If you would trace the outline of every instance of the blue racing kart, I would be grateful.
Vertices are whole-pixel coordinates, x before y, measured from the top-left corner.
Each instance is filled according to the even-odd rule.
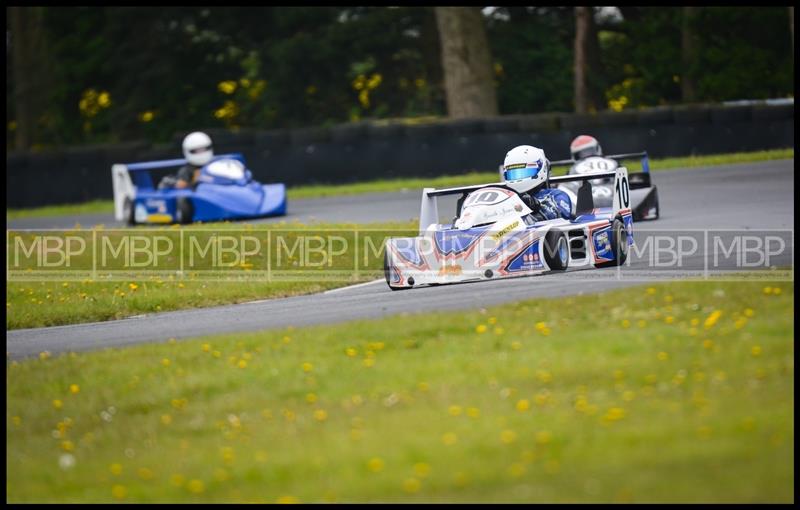
[[[262,184],[253,180],[251,171],[246,168],[243,156],[238,153],[215,156],[211,162],[201,168],[199,176],[194,186],[187,188],[156,188],[153,182],[152,170],[183,166],[187,163],[185,159],[177,159],[126,164],[116,164],[112,166],[112,178],[115,207],[115,217],[117,221],[125,221],[128,225],[142,224],[203,222],[285,215],[287,206],[285,185],[281,183],[275,184]]]

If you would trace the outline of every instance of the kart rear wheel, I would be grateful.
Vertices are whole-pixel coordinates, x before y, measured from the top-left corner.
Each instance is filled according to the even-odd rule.
[[[133,226],[136,224],[135,217],[135,209],[132,201],[129,197],[125,197],[123,205],[123,216],[125,223],[129,226]]]
[[[619,218],[615,218],[612,227],[612,246],[613,260],[595,265],[597,268],[620,266],[624,264],[627,259],[629,246],[628,243],[628,233],[623,221]]]
[[[544,255],[545,261],[550,269],[562,271],[566,269],[569,263],[569,245],[565,233],[551,230],[545,237]]]

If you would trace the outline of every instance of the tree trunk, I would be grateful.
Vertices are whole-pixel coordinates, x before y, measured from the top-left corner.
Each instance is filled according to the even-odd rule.
[[[481,117],[497,115],[498,111],[493,69],[483,17],[480,9],[471,7],[436,7],[435,9],[440,41],[447,107],[449,116],[453,118]]]
[[[694,28],[694,17],[697,9],[693,6],[684,6],[682,16],[682,64],[681,93],[683,102],[692,102],[696,100],[696,82],[693,68],[696,60],[697,51]]]
[[[589,94],[589,90],[587,82],[588,66],[587,42],[588,42],[590,29],[589,25],[591,13],[590,8],[583,6],[575,6],[575,22],[574,61],[574,100],[576,113],[588,113],[590,101]]]
[[[12,82],[14,102],[13,107],[16,125],[15,138],[15,146],[17,150],[27,150],[34,142],[37,119],[43,100],[41,96],[44,86],[44,77],[39,74],[42,69],[43,47],[42,11],[40,7],[9,7],[9,27],[13,78]]]

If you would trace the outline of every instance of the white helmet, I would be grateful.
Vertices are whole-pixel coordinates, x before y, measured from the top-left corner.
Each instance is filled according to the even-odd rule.
[[[570,150],[573,160],[578,161],[591,156],[602,156],[602,150],[598,141],[593,137],[586,135],[580,135],[573,140],[570,146]]]
[[[202,132],[192,132],[184,138],[182,146],[185,159],[191,164],[195,166],[202,166],[210,162],[213,157],[213,149],[212,142],[209,136]]]
[[[503,165],[503,177],[505,184],[518,192],[527,192],[539,186],[547,180],[550,168],[550,163],[543,150],[529,145],[522,145],[514,148],[507,153]]]

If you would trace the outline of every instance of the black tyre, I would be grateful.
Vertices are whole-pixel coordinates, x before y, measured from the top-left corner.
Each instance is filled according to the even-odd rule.
[[[612,235],[611,244],[613,256],[613,260],[595,265],[598,267],[611,267],[623,265],[627,259],[629,249],[628,240],[628,233],[623,221],[619,218],[615,218],[612,227]]]
[[[545,261],[551,270],[565,270],[569,263],[569,245],[567,237],[565,233],[551,230],[546,234],[545,239],[544,255]]]
[[[190,199],[186,197],[179,197],[176,202],[176,222],[180,224],[188,224],[192,222],[194,213],[193,206]]]
[[[127,226],[132,226],[136,225],[135,216],[135,211],[132,200],[130,198],[126,197],[123,204],[123,217],[125,222]]]

